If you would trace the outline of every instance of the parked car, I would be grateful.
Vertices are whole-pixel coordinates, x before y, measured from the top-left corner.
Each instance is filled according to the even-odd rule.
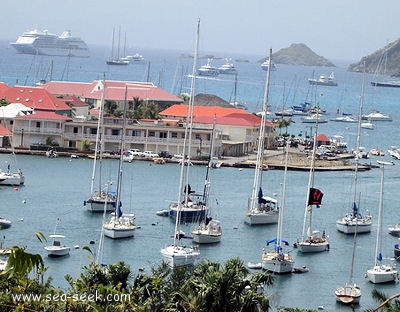
[[[131,148],[130,153],[133,157],[142,157],[146,156],[145,154],[138,149],[132,149]]]
[[[162,151],[159,153],[159,157],[166,158],[172,159],[171,158],[174,156],[172,155],[167,151]]]
[[[159,157],[159,154],[155,153],[151,151],[144,151],[143,153],[145,157],[151,157],[151,158],[155,157]]]

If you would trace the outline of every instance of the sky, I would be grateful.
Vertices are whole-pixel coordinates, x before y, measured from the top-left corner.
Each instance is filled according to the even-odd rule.
[[[362,57],[372,53],[400,37],[399,0],[374,1],[370,0],[338,0],[332,1],[310,0],[194,0],[64,0],[2,0],[2,17],[0,21],[0,39],[13,41],[24,31],[36,28],[59,34],[68,28],[74,36],[80,37],[90,44],[109,45],[111,50],[113,29],[121,29],[121,43],[126,38],[126,46],[137,48],[157,48],[184,51],[188,53],[194,51],[197,20],[200,19],[200,54],[221,52],[248,55],[267,55],[270,48],[275,52],[294,43],[304,43],[316,53],[330,60],[350,60],[359,61]]]

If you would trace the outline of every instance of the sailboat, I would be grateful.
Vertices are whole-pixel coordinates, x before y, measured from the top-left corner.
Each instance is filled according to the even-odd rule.
[[[317,139],[318,127],[318,123],[317,121],[313,143],[313,149],[312,153],[309,177],[306,200],[306,205],[304,214],[304,218],[302,234],[301,240],[296,243],[295,244],[299,251],[303,253],[320,252],[329,250],[329,242],[328,238],[325,233],[325,230],[321,235],[320,231],[313,230],[312,217],[313,210],[313,206],[320,207],[322,201],[323,193],[318,189],[314,187],[315,156],[316,152]],[[318,116],[318,109],[317,114]]]
[[[284,175],[282,191],[282,199],[278,222],[277,236],[274,239],[267,241],[267,245],[274,242],[274,249],[272,250],[263,249],[262,260],[262,268],[267,271],[278,274],[291,273],[293,270],[294,263],[294,259],[289,253],[285,253],[283,250],[284,245],[289,245],[289,243],[282,239],[283,227],[283,214],[285,203],[286,182],[287,172],[288,154],[289,146],[289,142],[287,142],[286,145],[285,168]]]
[[[211,210],[210,208],[205,218],[199,220],[199,223],[196,229],[192,230],[193,241],[200,244],[203,243],[216,243],[221,241],[222,234],[222,230],[220,220],[214,219],[211,215]],[[206,178],[204,186],[203,196],[205,201],[204,205],[209,208],[209,194],[211,182],[210,175],[211,177],[211,171],[216,168],[216,164],[213,158],[214,154],[215,123],[214,119],[213,131],[211,140],[210,157],[209,163],[207,167],[207,171]]]
[[[358,170],[360,157],[356,156],[355,160],[354,181],[354,191],[353,196],[352,213],[347,213],[344,217],[337,219],[336,224],[337,230],[343,233],[348,234],[354,234],[357,227],[357,233],[367,233],[371,231],[372,221],[372,217],[367,209],[365,216],[359,212],[359,207],[356,202],[357,198]],[[359,109],[358,128],[357,132],[356,151],[361,151],[362,149],[360,145],[361,131],[361,118],[363,110],[364,88],[365,83],[363,78],[362,86]]]
[[[361,298],[362,293],[360,287],[355,282],[353,285],[353,275],[355,259],[355,255],[357,243],[358,227],[358,222],[355,222],[354,229],[354,236],[351,257],[350,272],[349,277],[349,281],[343,286],[338,287],[335,291],[336,301],[346,304],[350,304],[359,303]],[[365,70],[364,70],[362,82],[362,88],[360,102],[360,107],[362,108],[365,80]],[[365,63],[364,66],[365,69]]]
[[[235,74],[234,89],[232,101],[231,99],[230,104],[231,105],[236,108],[247,110],[247,106],[246,103],[240,102],[237,101],[237,89],[238,79],[238,75],[236,72]]]
[[[126,118],[127,102],[126,104],[127,89],[126,87],[125,94],[125,98],[123,118],[123,124],[121,133],[120,148],[120,155],[118,168],[117,191],[116,198],[117,206],[109,221],[103,224],[104,231],[104,235],[110,238],[122,238],[133,237],[135,230],[137,227],[135,223],[135,214],[124,214],[121,209],[122,205],[121,200],[122,187],[123,167],[123,155],[125,138]]]
[[[384,176],[385,166],[395,164],[392,162],[377,161],[382,167],[380,193],[379,208],[378,227],[376,240],[375,259],[375,263],[373,268],[367,270],[366,276],[370,282],[375,284],[382,283],[392,282],[398,280],[398,271],[396,267],[391,265],[381,263],[383,259],[381,251],[382,243],[382,230],[383,208],[384,180]]]
[[[191,265],[200,257],[200,252],[197,247],[189,246],[181,246],[180,241],[181,235],[179,235],[180,231],[181,213],[181,209],[188,207],[188,198],[189,190],[186,186],[185,198],[183,202],[181,199],[184,181],[185,169],[189,169],[190,166],[185,166],[185,162],[183,160],[180,165],[180,177],[177,203],[173,206],[176,212],[175,225],[172,244],[161,249],[160,251],[164,261],[172,268]],[[198,18],[196,38],[196,45],[192,71],[191,87],[191,91],[187,114],[187,120],[185,130],[185,136],[183,150],[183,159],[186,159],[186,148],[187,146],[187,155],[190,156],[191,146],[191,139],[193,119],[194,92],[196,80],[196,72],[199,44],[199,40],[200,20]]]
[[[107,61],[106,62],[107,65],[129,65],[129,60],[125,58],[120,58],[120,30],[119,28],[118,43],[117,57],[114,57],[114,43],[115,29],[113,29],[112,46],[112,48],[111,59]]]
[[[111,182],[106,186],[103,186],[102,181],[102,165],[103,161],[104,141],[104,128],[103,124],[104,112],[104,107],[106,83],[105,79],[103,79],[103,83],[99,81],[98,87],[103,89],[102,90],[100,111],[100,115],[98,121],[96,137],[95,153],[93,163],[93,167],[91,181],[91,194],[88,199],[84,202],[84,206],[87,206],[88,210],[92,212],[104,212],[102,211],[110,212],[114,211],[116,206],[116,194],[109,191],[109,185]],[[98,188],[99,189],[95,190],[95,185],[96,173],[98,176]]]
[[[245,215],[245,220],[244,222],[250,225],[269,224],[278,223],[279,209],[277,201],[275,198],[264,196],[262,189],[262,178],[264,165],[263,163],[264,157],[265,135],[266,115],[267,117],[268,101],[270,75],[271,67],[268,67],[264,95],[263,112],[261,117],[261,121],[259,133],[257,155],[254,178],[252,192],[251,196],[248,200],[248,208]],[[270,60],[272,56],[272,49],[270,49]]]

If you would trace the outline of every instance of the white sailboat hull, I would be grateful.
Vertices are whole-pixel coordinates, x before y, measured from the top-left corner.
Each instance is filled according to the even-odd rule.
[[[116,202],[115,200],[115,196],[111,196],[111,194],[106,200],[106,196],[102,195],[101,196],[97,195],[93,195],[86,201],[87,209],[92,212],[104,212],[104,210],[107,212],[113,212],[115,209]]]
[[[103,225],[104,233],[105,236],[113,239],[126,238],[133,237],[137,227],[135,224],[135,218],[134,214],[124,214],[118,218],[116,216],[112,216],[109,222]]]
[[[305,241],[297,243],[298,250],[303,253],[309,253],[318,252],[329,251],[329,242],[327,241],[319,243],[313,243],[308,241]]]
[[[110,228],[106,229],[105,227],[104,232],[104,234],[105,236],[113,239],[126,238],[133,237],[135,232],[135,228],[124,228],[126,229],[118,228]]]
[[[210,220],[208,224],[205,224],[205,222],[202,222],[197,229],[193,230],[191,233],[193,237],[193,241],[200,244],[212,243],[216,243],[221,241],[222,233],[222,231],[219,220]]]
[[[342,218],[337,220],[336,223],[337,230],[345,234],[354,234],[357,228],[357,234],[364,233],[368,233],[371,231],[372,221],[371,217],[365,218],[360,218],[356,219],[346,216]]]
[[[393,282],[397,280],[398,278],[398,273],[397,269],[392,266],[388,265],[378,265],[380,266],[375,266],[371,269],[367,270],[367,277],[370,282],[375,284]]]
[[[356,285],[350,285],[346,284],[344,287],[340,287],[336,289],[335,293],[336,299],[339,302],[347,304],[358,303],[360,303],[359,302],[361,298],[361,292],[360,288]]]
[[[170,245],[160,250],[164,260],[168,265],[168,266],[172,268],[176,267],[193,265],[196,260],[200,257],[200,253],[197,248]]]
[[[262,260],[262,269],[276,274],[285,274],[293,272],[294,260],[289,254],[285,253],[280,253],[273,251],[266,251],[263,253]]]
[[[255,211],[251,212],[246,213],[244,222],[247,224],[252,225],[273,224],[278,223],[279,213],[278,211],[265,212],[259,211]]]
[[[21,174],[23,173],[16,173],[2,172],[0,169],[0,185],[16,186],[23,185],[24,183],[24,176]]]

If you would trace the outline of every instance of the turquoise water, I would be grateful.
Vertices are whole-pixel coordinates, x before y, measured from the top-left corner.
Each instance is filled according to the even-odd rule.
[[[53,233],[57,218],[61,220],[56,231],[66,235],[66,243],[71,246],[88,246],[97,252],[102,216],[87,212],[83,204],[90,191],[92,160],[17,155],[15,159],[0,153],[0,167],[4,169],[6,160],[12,167],[23,169],[27,184],[15,191],[12,187],[0,187],[0,214],[14,221],[12,227],[1,232],[6,245],[18,244],[27,247],[28,251],[42,254],[49,269],[46,275],[53,277],[56,285],[67,286],[62,276],[69,274],[76,276],[89,261],[89,254],[81,249],[73,249],[69,258],[48,259],[42,245],[33,234],[39,230],[47,236]],[[305,308],[316,308],[322,304],[328,311],[350,311],[348,307],[335,304],[334,290],[348,280],[353,237],[343,235],[336,230],[335,220],[351,208],[351,185],[353,176],[351,172],[316,172],[314,185],[324,192],[323,206],[314,213],[316,227],[325,230],[330,239],[330,251],[317,254],[303,255],[292,249],[297,266],[307,265],[310,269],[309,273],[277,277],[273,287],[266,290],[272,297],[273,304]],[[170,219],[157,216],[155,211],[167,208],[169,202],[177,199],[179,169],[176,164],[156,165],[149,162],[138,161],[124,165],[123,211],[135,213],[140,227],[133,239],[121,240],[105,239],[103,263],[111,263],[121,260],[129,264],[134,272],[143,267],[148,273],[150,267],[161,263],[160,248],[169,243],[174,225]],[[201,246],[201,257],[221,261],[238,256],[245,262],[259,262],[265,241],[276,236],[276,226],[249,227],[242,222],[253,180],[252,169],[220,168],[212,172],[211,206],[219,216],[223,229],[222,241],[217,245]],[[108,68],[104,63],[108,56],[108,50],[98,47],[90,59],[71,59],[67,71],[65,58],[53,58],[54,70],[52,79],[87,81],[102,78],[105,71],[108,79],[142,80],[149,76],[151,81],[169,91],[179,88],[184,91],[188,84],[185,77],[177,74],[183,66],[191,70],[191,59],[179,59],[180,52],[168,51],[140,51],[151,65],[132,65],[122,68]],[[280,110],[305,100],[309,91],[307,79],[315,68],[317,74],[328,73],[333,70],[339,83],[339,87],[319,88],[317,94],[321,106],[334,118],[337,109],[356,114],[358,110],[361,86],[361,74],[346,72],[345,66],[334,68],[318,68],[278,65],[278,70],[272,74],[270,100],[273,109]],[[361,209],[369,209],[374,217],[372,233],[359,236],[354,281],[360,284],[363,294],[358,310],[375,306],[369,292],[375,288],[393,294],[399,291],[398,284],[373,285],[364,278],[364,272],[373,265],[379,196],[380,169],[360,173]],[[366,149],[379,148],[386,151],[393,145],[399,145],[397,126],[400,116],[397,108],[400,89],[373,88],[369,85],[372,75],[366,78],[365,112],[375,108],[392,115],[394,122],[379,122],[374,130],[363,130],[361,143]],[[284,232],[286,241],[295,242],[301,234],[308,179],[308,172],[289,172],[286,193]],[[13,50],[3,49],[0,67],[0,79],[12,85],[18,79],[19,83],[41,79],[46,66],[52,58],[41,58],[34,61],[34,56],[16,55]],[[239,70],[238,99],[246,101],[250,112],[259,111],[261,107],[265,73],[256,62],[261,56],[249,56],[250,63],[235,63]],[[385,170],[384,256],[391,257],[397,239],[387,234],[386,227],[400,221],[396,194],[399,187],[400,163],[394,159],[396,165]],[[199,79],[197,92],[213,93],[229,101],[233,91],[233,77],[220,76],[214,79]],[[328,136],[342,135],[350,149],[355,148],[356,125],[330,122],[319,126],[319,132]],[[264,193],[280,195],[284,172],[269,170],[264,177]],[[192,189],[202,189],[206,168],[193,166]],[[302,124],[298,117],[293,117],[296,122],[287,129],[290,134],[311,133],[310,125]],[[105,171],[109,179],[116,181],[117,160],[106,160]],[[374,164],[378,158],[372,156],[368,161]],[[190,232],[191,224],[183,226],[186,232]],[[391,160],[387,153],[381,160]]]

